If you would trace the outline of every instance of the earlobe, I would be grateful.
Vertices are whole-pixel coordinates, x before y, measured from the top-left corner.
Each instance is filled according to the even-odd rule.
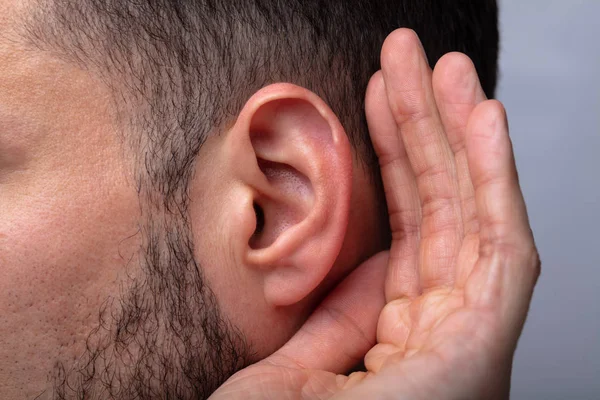
[[[230,157],[237,175],[253,194],[252,213],[255,219],[254,230],[250,237],[239,238],[238,247],[243,266],[260,274],[266,302],[273,306],[288,306],[301,302],[323,281],[335,263],[343,243],[348,222],[352,180],[352,159],[350,145],[343,129],[336,116],[319,97],[303,88],[288,84],[276,84],[261,90],[249,100],[229,134],[231,152]]]

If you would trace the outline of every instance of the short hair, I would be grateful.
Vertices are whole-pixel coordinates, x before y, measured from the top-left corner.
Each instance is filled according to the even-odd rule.
[[[192,175],[194,161],[205,139],[233,121],[248,98],[261,87],[273,82],[290,82],[307,88],[322,97],[337,115],[345,129],[358,157],[371,172],[375,182],[381,185],[377,159],[370,142],[364,108],[365,91],[370,78],[380,67],[380,50],[385,37],[397,27],[413,28],[422,40],[432,66],[446,52],[459,51],[468,55],[474,63],[487,96],[493,97],[496,84],[498,49],[498,12],[495,0],[128,0],[39,0],[39,5],[26,19],[24,35],[31,44],[98,72],[120,100],[120,117],[138,132],[129,139],[139,150],[139,188],[148,196],[159,199],[169,208],[185,206],[187,185]]]

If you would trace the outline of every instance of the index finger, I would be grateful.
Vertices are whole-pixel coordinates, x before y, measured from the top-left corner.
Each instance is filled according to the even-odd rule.
[[[420,202],[414,175],[402,141],[397,132],[397,127],[389,106],[382,72],[378,71],[371,79],[368,85],[365,104],[367,120],[370,134],[373,145],[378,157],[384,188],[392,234],[392,240],[389,263],[385,286],[386,302],[403,297],[416,297],[420,291],[418,264],[418,245],[421,220]]]

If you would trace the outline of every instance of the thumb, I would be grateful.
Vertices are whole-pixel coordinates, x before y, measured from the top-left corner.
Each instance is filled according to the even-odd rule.
[[[267,359],[269,363],[288,367],[326,371],[336,373],[344,373],[359,363],[376,342],[376,327],[381,310],[385,304],[384,283],[389,253],[385,251],[377,254],[363,263],[330,293],[288,343]]]

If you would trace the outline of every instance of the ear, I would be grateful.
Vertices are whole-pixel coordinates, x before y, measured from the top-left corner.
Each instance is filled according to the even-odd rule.
[[[259,274],[266,302],[272,306],[287,306],[296,304],[305,298],[324,280],[336,261],[344,240],[348,223],[352,181],[352,153],[345,131],[331,109],[315,94],[298,86],[280,83],[268,86],[255,94],[245,105],[224,143],[229,161],[229,169],[244,188],[245,198],[237,203],[238,229],[233,248],[241,265]]]

